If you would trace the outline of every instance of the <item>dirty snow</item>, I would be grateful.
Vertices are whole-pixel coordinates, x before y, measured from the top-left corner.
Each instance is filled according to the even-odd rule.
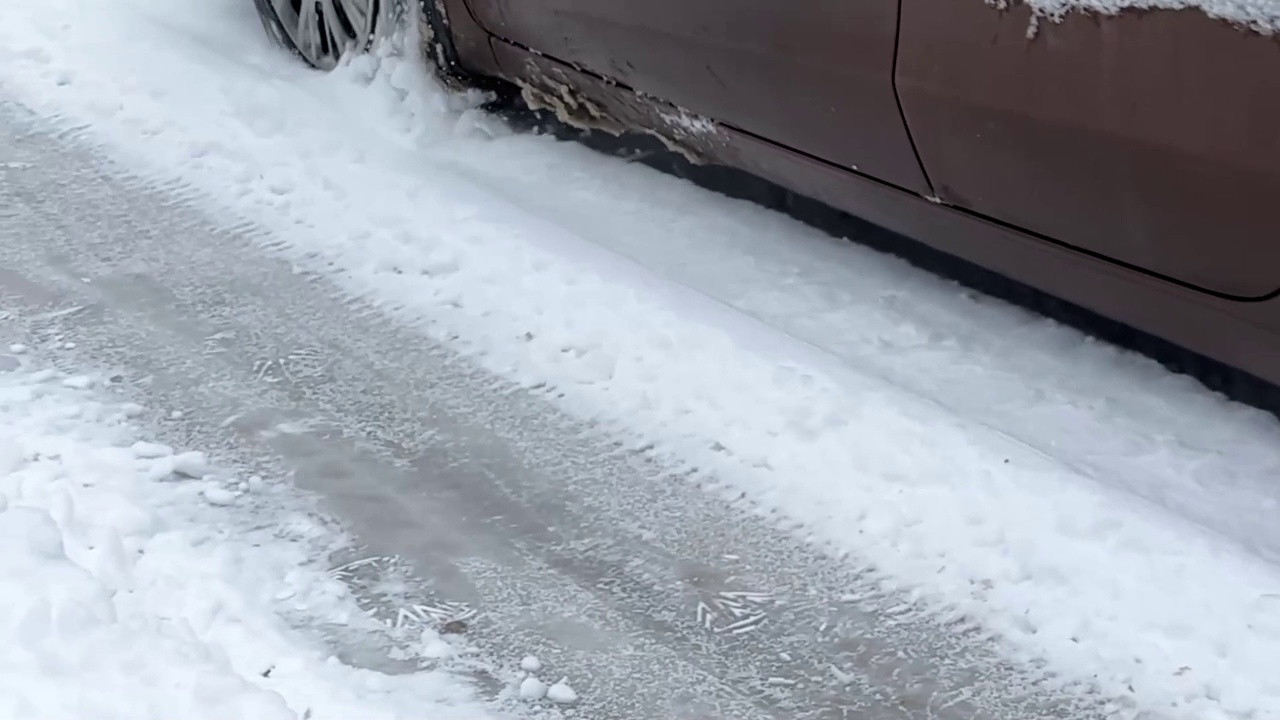
[[[445,719],[476,720],[492,716],[461,681],[435,670],[397,677],[351,668],[332,659],[322,645],[283,622],[281,612],[304,613],[335,623],[359,611],[341,586],[307,557],[307,543],[290,540],[284,526],[305,527],[306,518],[282,518],[281,532],[247,537],[231,530],[224,508],[227,492],[174,478],[155,479],[172,468],[168,447],[139,439],[129,408],[92,395],[93,391],[63,383],[56,373],[31,371],[28,359],[0,375],[0,588],[0,717],[51,720],[185,720],[243,718],[256,720]]]
[[[691,478],[750,506],[915,595],[927,611],[976,618],[1019,657],[1039,660],[1066,681],[1090,679],[1125,712],[1198,719],[1280,717],[1280,555],[1280,527],[1274,523],[1280,432],[1274,421],[1214,399],[1162,370],[995,304],[978,301],[903,266],[828,240],[779,217],[547,139],[512,136],[428,79],[416,59],[389,54],[357,60],[330,77],[305,72],[263,39],[248,0],[211,0],[197,5],[159,0],[8,0],[0,37],[0,91],[71,128],[158,182],[182,182],[218,212],[269,230],[264,245],[475,357],[500,374],[541,389],[572,413],[608,424],[697,471]],[[1269,19],[1274,3],[1232,5]],[[549,692],[542,681],[530,677],[529,694]]]
[[[714,120],[685,109],[677,107],[672,110],[663,110],[658,113],[661,118],[671,128],[684,136],[690,136],[711,135],[717,133],[717,126]]]

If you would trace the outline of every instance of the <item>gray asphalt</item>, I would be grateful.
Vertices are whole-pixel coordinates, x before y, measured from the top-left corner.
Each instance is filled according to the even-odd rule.
[[[963,623],[944,623],[917,611],[907,599],[882,590],[874,572],[800,542],[744,506],[671,470],[662,458],[559,414],[543,390],[514,388],[415,331],[340,296],[324,279],[301,274],[262,251],[260,230],[200,211],[182,187],[156,187],[131,176],[68,133],[55,132],[20,108],[0,103],[0,310],[33,347],[75,342],[64,361],[114,372],[118,390],[154,407],[182,409],[182,419],[155,419],[155,432],[176,445],[207,449],[224,462],[290,475],[354,536],[356,544],[330,561],[339,572],[374,616],[437,623],[464,616],[468,640],[493,662],[512,662],[529,652],[543,659],[550,679],[567,676],[581,697],[573,716],[606,720],[785,720],[997,718],[1011,720],[1101,717],[1100,701],[1081,687],[1055,691],[1053,681],[1002,660],[991,642]],[[405,667],[338,632],[327,635],[350,662],[392,670]]]

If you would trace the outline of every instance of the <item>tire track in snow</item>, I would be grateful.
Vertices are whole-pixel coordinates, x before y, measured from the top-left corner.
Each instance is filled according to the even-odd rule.
[[[33,332],[56,327],[90,357],[106,358],[157,406],[184,407],[188,414],[165,427],[249,464],[270,460],[295,473],[300,486],[316,491],[374,555],[398,555],[419,571],[423,587],[440,598],[466,603],[480,611],[468,634],[490,658],[539,654],[551,675],[567,675],[582,695],[581,711],[591,717],[826,720],[830,718],[1083,718],[1088,708],[1002,662],[972,630],[913,613],[911,602],[775,527],[673,476],[660,460],[621,443],[602,429],[575,425],[535,393],[513,388],[407,329],[391,325],[373,308],[339,299],[326,282],[262,256],[245,232],[222,230],[171,194],[121,177],[96,158],[9,115],[5,119],[0,160],[28,165],[0,185],[0,234],[12,239],[0,248],[4,287]],[[743,598],[753,598],[765,614],[746,633],[708,632],[700,605],[725,613]],[[69,307],[84,311],[39,319],[35,311]],[[287,373],[290,357],[305,358],[309,372]]]

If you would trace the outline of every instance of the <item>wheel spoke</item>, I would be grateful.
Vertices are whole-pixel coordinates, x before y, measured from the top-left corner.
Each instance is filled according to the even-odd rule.
[[[301,52],[310,60],[318,60],[324,56],[326,49],[322,35],[323,31],[321,20],[315,0],[302,0],[296,23],[296,30],[295,41],[298,45]]]
[[[361,41],[367,40],[370,36],[375,24],[373,14],[377,4],[375,0],[332,0],[338,8],[346,17],[357,34],[357,39]]]
[[[364,42],[363,28],[353,27],[348,26],[349,20],[340,15],[343,11],[334,0],[318,0],[321,10],[321,14],[330,44],[331,52],[335,60],[347,51],[355,43]]]
[[[299,53],[311,64],[322,69],[333,69],[345,52],[364,49],[387,22],[387,0],[272,0],[271,4],[286,34]]]

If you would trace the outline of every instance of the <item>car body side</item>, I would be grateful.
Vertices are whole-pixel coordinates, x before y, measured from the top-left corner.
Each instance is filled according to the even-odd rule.
[[[570,123],[616,132],[645,131],[699,162],[733,167],[1138,330],[1280,386],[1280,242],[1270,208],[1280,197],[1280,42],[1207,16],[1198,10],[1129,12],[1103,18],[1074,12],[1058,22],[1039,22],[1025,4],[997,10],[980,0],[800,0],[796,2],[695,0],[426,0],[438,60],[457,73],[515,83],[532,106],[549,108]]]

